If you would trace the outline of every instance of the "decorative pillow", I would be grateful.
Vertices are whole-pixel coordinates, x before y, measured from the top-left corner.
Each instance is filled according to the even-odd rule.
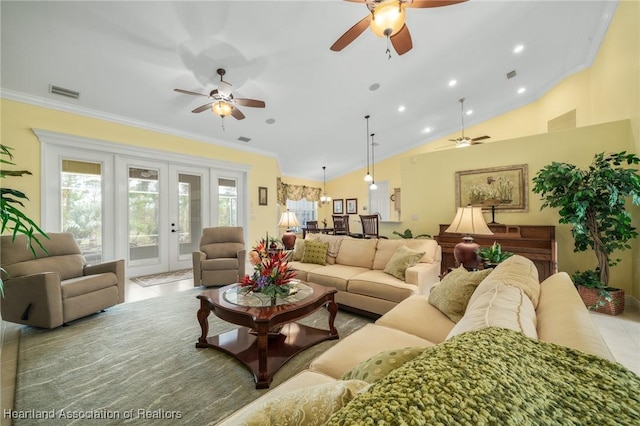
[[[493,270],[489,269],[471,272],[461,266],[455,269],[444,276],[441,282],[432,287],[429,297],[429,303],[436,307],[450,319],[456,323],[461,319],[464,314],[470,299],[477,287]]]
[[[419,252],[411,249],[405,246],[399,246],[385,267],[383,271],[384,272],[393,276],[403,281],[405,280],[405,273],[406,269],[415,265],[416,265],[425,253],[426,252]]]
[[[465,332],[494,326],[518,331],[533,339],[538,339],[536,328],[537,324],[537,315],[532,302],[523,289],[507,285],[497,283],[470,303],[464,317],[453,327],[446,339]]]
[[[358,380],[350,380],[348,381],[338,381],[307,387],[297,390],[287,392],[256,407],[239,418],[234,420],[234,424],[251,426],[274,425],[323,425],[332,414],[344,406],[359,393],[365,391],[371,384]]]
[[[305,240],[301,239],[296,239],[293,251],[292,260],[295,261],[301,261],[301,260],[303,256],[305,245]]]
[[[361,380],[369,383],[373,383],[385,376],[392,371],[424,352],[425,347],[409,347],[401,349],[396,349],[382,352],[362,362],[344,375],[341,380]]]
[[[326,265],[326,259],[329,243],[316,240],[305,240],[304,249],[303,255],[301,261],[304,263],[309,263],[313,264]]]

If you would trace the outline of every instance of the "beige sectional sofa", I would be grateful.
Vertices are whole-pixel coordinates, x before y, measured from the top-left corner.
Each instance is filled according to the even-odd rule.
[[[404,299],[415,294],[427,294],[432,285],[439,281],[441,254],[441,247],[433,239],[360,239],[343,236],[336,236],[317,234],[311,234],[304,240],[297,240],[293,260],[289,264],[298,271],[297,279],[319,284],[337,289],[336,302],[340,305],[379,315],[386,313]],[[424,254],[415,265],[406,269],[404,281],[383,271],[400,246],[406,247]],[[326,242],[328,247],[324,264],[302,262],[304,242],[309,240]]]
[[[223,425],[274,424],[296,424],[303,417],[308,424],[322,424],[333,411],[330,424],[407,424],[409,419],[417,424],[527,424],[540,423],[563,424],[567,409],[575,424],[598,424],[604,407],[625,414],[636,409],[627,402],[640,387],[640,378],[616,364],[567,273],[557,273],[539,284],[536,269],[532,262],[520,256],[515,256],[500,265],[483,280],[472,295],[462,319],[456,324],[429,302],[428,296],[420,294],[411,295],[377,320],[343,339],[313,361],[308,368],[222,421]],[[409,352],[407,348],[425,348],[422,354],[371,384],[344,375],[370,366],[372,358],[391,350]],[[590,398],[600,398],[596,393],[606,393],[607,386],[619,393],[610,402],[594,404]],[[518,395],[515,383],[524,383],[526,395]],[[477,340],[495,334],[499,335],[498,340]],[[607,383],[610,375],[623,382]],[[544,355],[545,350],[557,351],[552,356]],[[523,349],[509,342],[516,338]],[[596,373],[586,371],[593,363]],[[573,391],[587,393],[566,396]],[[569,377],[556,378],[553,372]],[[558,368],[554,362],[566,362]]]

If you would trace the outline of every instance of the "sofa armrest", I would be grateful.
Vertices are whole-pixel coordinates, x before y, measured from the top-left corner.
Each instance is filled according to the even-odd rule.
[[[196,251],[192,253],[193,274],[194,278],[194,287],[197,287],[201,285],[201,280],[202,276],[201,269],[201,262],[206,260],[206,254],[201,251]]]
[[[428,295],[430,290],[433,285],[439,282],[440,268],[440,262],[436,262],[432,263],[419,263],[405,270],[405,279],[406,283],[416,285],[418,288],[418,294]]]
[[[63,311],[60,278],[58,274],[53,272],[42,273],[24,276],[4,281],[4,297],[0,298],[2,315],[2,319],[8,321],[20,324],[24,324],[36,327],[53,328],[63,325]]]
[[[95,265],[88,265],[84,267],[83,274],[84,276],[91,275],[95,275],[105,273],[114,273],[117,279],[118,293],[118,303],[124,303],[125,293],[125,283],[124,260],[120,259],[121,260],[110,261]]]

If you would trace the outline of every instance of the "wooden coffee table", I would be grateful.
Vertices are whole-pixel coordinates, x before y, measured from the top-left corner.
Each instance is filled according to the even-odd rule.
[[[200,300],[200,308],[196,314],[202,330],[201,336],[196,344],[197,348],[212,347],[227,353],[245,365],[254,375],[257,389],[268,388],[274,374],[290,359],[298,353],[320,342],[339,338],[334,322],[338,309],[333,297],[337,290],[312,283],[301,283],[309,294],[301,300],[285,301],[279,299],[281,304],[274,306],[246,306],[230,302],[238,284],[205,291],[196,297]],[[329,330],[322,330],[293,322],[311,314],[326,305],[329,312]],[[238,329],[208,338],[208,317],[211,312],[225,321],[242,326]]]

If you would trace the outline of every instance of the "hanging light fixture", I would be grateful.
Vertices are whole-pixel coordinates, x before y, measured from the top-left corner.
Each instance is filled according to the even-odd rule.
[[[370,27],[377,36],[389,38],[390,36],[394,35],[404,26],[406,17],[405,9],[401,1],[395,0],[385,0],[376,6],[372,13],[373,16],[370,22]]]
[[[326,189],[326,166],[322,166],[323,172],[323,193],[321,197],[320,196],[320,201],[321,205],[327,204],[331,202],[331,197],[327,196]]]
[[[374,133],[372,133],[371,136],[371,164],[372,178],[371,183],[369,187],[370,190],[377,190],[377,186],[375,183],[375,175],[374,166],[375,162],[374,155],[374,147],[378,144],[374,143]]]
[[[223,100],[215,102],[212,105],[212,111],[217,115],[223,118],[226,116],[230,115],[232,110],[232,106],[227,102]]]
[[[364,178],[365,183],[366,182],[371,182],[373,179],[369,171],[369,161],[370,157],[369,150],[369,119],[370,117],[371,116],[367,115],[364,117],[367,121],[366,132],[366,139],[367,159],[366,158],[367,166],[367,173]]]

